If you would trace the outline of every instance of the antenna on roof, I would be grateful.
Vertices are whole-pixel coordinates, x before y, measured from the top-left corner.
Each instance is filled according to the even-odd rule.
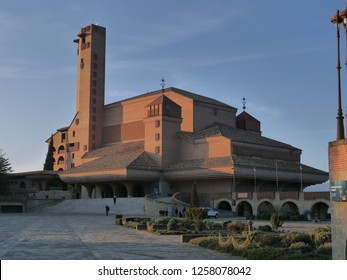
[[[246,106],[246,98],[244,97],[242,99],[243,109],[245,112]]]

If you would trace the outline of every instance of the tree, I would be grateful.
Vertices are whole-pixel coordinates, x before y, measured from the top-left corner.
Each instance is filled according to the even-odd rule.
[[[272,228],[276,230],[283,225],[284,221],[284,217],[282,213],[273,213],[270,219],[270,223],[272,227]]]
[[[46,157],[46,159],[44,165],[43,170],[53,170],[54,164],[54,159],[53,155],[54,151],[53,138],[53,134],[50,139],[48,150]]]
[[[190,207],[198,207],[200,206],[199,201],[197,190],[196,183],[196,181],[194,181],[192,192],[191,196]]]
[[[0,150],[0,194],[7,194],[6,183],[7,176],[13,171],[8,158],[6,158],[4,153]]]

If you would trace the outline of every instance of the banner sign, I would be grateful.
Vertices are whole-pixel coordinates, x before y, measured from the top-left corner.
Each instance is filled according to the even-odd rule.
[[[347,181],[343,180],[341,181],[331,181],[330,191],[331,193],[331,199],[332,201],[347,202]]]

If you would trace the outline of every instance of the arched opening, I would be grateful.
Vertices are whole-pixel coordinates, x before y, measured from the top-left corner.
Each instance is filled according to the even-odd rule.
[[[281,207],[280,212],[281,212],[286,216],[289,218],[293,216],[297,216],[299,215],[299,211],[298,207],[295,203],[288,201],[290,202],[285,202]]]
[[[65,161],[63,156],[60,156],[58,159],[58,160],[57,164],[61,164],[65,162],[63,161]]]
[[[244,217],[253,216],[253,211],[252,207],[249,202],[243,201],[239,203],[237,207],[237,212],[239,217]]]
[[[112,198],[114,196],[113,192],[112,187],[108,185],[104,185],[101,189],[100,192],[101,190],[101,197],[104,198]]]
[[[140,184],[136,184],[134,187],[134,197],[144,197],[145,195],[144,187]]]
[[[128,197],[128,195],[127,190],[125,185],[121,184],[119,184],[116,189],[116,196],[119,197]]]
[[[221,210],[225,210],[230,211],[232,210],[231,207],[230,203],[226,201],[222,201],[218,203],[217,208]]]
[[[329,212],[328,214],[329,205],[323,202],[318,202],[313,205],[311,209],[311,213],[313,216],[313,218],[316,218],[322,220],[330,219],[331,218]]]
[[[270,219],[271,215],[275,212],[274,206],[269,201],[265,201],[261,203],[260,204],[258,207],[258,218],[263,219]]]
[[[62,145],[60,146],[59,146],[58,150],[58,154],[63,153],[65,151],[65,147]]]

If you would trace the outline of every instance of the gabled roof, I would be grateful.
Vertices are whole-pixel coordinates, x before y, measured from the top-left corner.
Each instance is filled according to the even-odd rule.
[[[144,150],[144,145],[143,141],[136,141],[138,142],[123,143],[110,146],[94,150],[84,155],[83,158],[95,159],[90,161],[69,170],[64,171],[60,174],[68,174],[99,171],[115,169],[121,169],[128,168],[135,169],[158,170],[159,168],[152,158]]]
[[[179,132],[179,134],[183,136],[194,140],[197,139],[201,139],[206,137],[217,136],[223,136],[234,141],[239,142],[268,146],[282,148],[292,149],[297,150],[301,150],[288,144],[281,142],[259,135],[253,133],[245,130],[232,127],[219,123],[215,123],[210,126],[204,129],[194,133],[188,132]]]
[[[205,103],[213,105],[236,109],[236,108],[224,103],[214,99],[194,93],[180,89],[173,87],[168,88],[164,89],[164,94],[165,92],[169,92],[171,91],[186,97],[192,99],[197,102]],[[126,101],[135,100],[133,99],[149,96],[158,94],[162,92],[162,90],[158,90],[154,91],[139,95],[126,99],[109,104],[106,105],[106,106]]]

